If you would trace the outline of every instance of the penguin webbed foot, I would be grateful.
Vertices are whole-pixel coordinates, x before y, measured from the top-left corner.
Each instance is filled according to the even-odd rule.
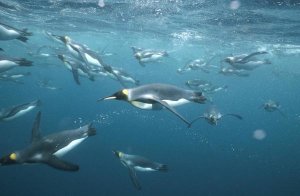
[[[24,36],[19,36],[21,37],[15,38],[25,43],[27,42],[28,38]]]
[[[160,164],[158,168],[156,169],[159,171],[163,172],[167,172],[169,170],[167,165],[163,164]]]
[[[18,59],[17,62],[20,66],[32,66],[32,64],[33,62],[28,60],[24,58],[20,58],[22,59]]]
[[[96,128],[92,127],[92,123],[91,122],[88,126],[88,131],[87,129],[88,136],[92,136],[96,135]]]

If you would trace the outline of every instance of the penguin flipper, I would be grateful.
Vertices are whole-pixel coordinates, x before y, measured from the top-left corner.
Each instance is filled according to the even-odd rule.
[[[79,166],[62,160],[59,159],[55,156],[53,155],[51,156],[43,162],[45,163],[52,167],[56,169],[68,171],[77,171],[79,170]]]
[[[200,116],[196,118],[191,121],[190,126],[195,122],[200,119],[203,118],[207,118],[204,116]]]
[[[36,117],[32,128],[32,132],[31,143],[33,143],[39,140],[40,140],[40,127],[39,129],[40,125],[41,113],[40,111],[38,112]]]
[[[135,171],[134,168],[133,168],[129,166],[127,166],[129,171],[129,175],[132,182],[134,186],[137,190],[141,190],[141,186],[139,182]]]
[[[79,77],[78,70],[77,68],[72,67],[72,71],[73,77],[76,83],[76,84],[80,85]]]
[[[279,109],[276,110],[284,117],[286,117],[285,113],[283,113],[283,111]]]
[[[262,54],[266,54],[269,53],[265,51],[261,51],[259,52],[255,52],[248,55],[241,60],[242,62],[247,61],[254,56]]]
[[[189,122],[180,114],[172,107],[167,103],[158,99],[154,98],[152,98],[154,101],[160,104],[170,111],[171,112],[177,116],[188,125],[189,128],[191,125],[191,123]]]
[[[243,117],[237,114],[225,114],[221,116],[232,116],[238,118],[240,120],[244,119],[243,118]]]

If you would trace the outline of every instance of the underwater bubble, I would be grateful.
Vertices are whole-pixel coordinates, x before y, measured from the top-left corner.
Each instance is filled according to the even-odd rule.
[[[98,2],[98,6],[101,8],[105,7],[105,4],[104,0],[99,0]]]
[[[230,2],[230,9],[233,10],[239,9],[240,5],[241,5],[239,1],[238,0],[234,0]]]
[[[259,130],[255,130],[253,133],[253,138],[258,140],[262,140],[265,139],[266,135],[266,132],[264,130],[258,129]]]

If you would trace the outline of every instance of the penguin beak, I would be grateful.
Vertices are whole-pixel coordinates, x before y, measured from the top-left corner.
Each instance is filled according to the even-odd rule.
[[[63,55],[59,54],[60,55],[57,55],[60,60],[64,62],[64,58]]]
[[[0,165],[2,166],[3,165],[7,165],[16,164],[16,161],[11,159],[9,155],[5,156],[0,159]]]
[[[119,158],[119,152],[115,150],[112,150],[112,153]]]
[[[105,100],[112,100],[118,98],[115,96],[110,96],[102,98],[101,98],[96,101],[99,102]]]

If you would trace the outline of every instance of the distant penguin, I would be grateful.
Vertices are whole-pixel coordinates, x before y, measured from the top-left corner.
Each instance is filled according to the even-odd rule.
[[[8,40],[17,39],[23,42],[25,42],[29,39],[26,37],[31,36],[32,36],[32,33],[27,31],[27,29],[20,30],[5,24],[1,23],[0,24],[0,40]]]
[[[24,59],[26,58],[14,58],[10,57],[0,54],[0,73],[4,72],[11,69],[19,66],[23,66],[27,67],[28,66],[32,66],[32,63],[34,62]]]
[[[37,107],[41,104],[41,102],[40,100],[36,100],[31,102],[18,105],[9,107],[10,108],[4,108],[0,110],[0,121],[9,121],[19,117],[27,113]]]
[[[41,113],[39,112],[36,117],[32,130],[32,135],[31,144],[25,148],[21,150],[13,152],[5,156],[0,159],[0,166],[3,166],[17,164],[24,164],[41,163],[46,164],[52,167],[60,170],[69,171],[79,171],[79,166],[69,162],[62,160],[59,158],[71,150],[78,145],[87,138],[96,134],[96,130],[90,126],[91,124],[86,125],[79,128],[78,129],[68,130],[42,137],[40,133],[40,125]]]
[[[266,111],[271,112],[278,111],[282,116],[286,116],[285,115],[281,110],[281,105],[279,104],[280,103],[272,100],[268,100],[268,101],[264,103],[261,107],[263,107]]]
[[[31,75],[31,73],[29,72],[25,73],[15,74],[1,74],[0,76],[0,80],[3,81],[13,82],[19,84],[23,84],[23,82],[22,82],[17,79],[23,78],[23,77]]]
[[[158,51],[147,49],[138,48],[134,47],[131,47],[133,51],[134,55],[134,56],[138,61],[140,65],[144,67],[145,65],[145,63],[154,62],[164,57],[167,57],[168,55],[169,54],[165,51]]]
[[[87,66],[89,65],[93,65],[98,67],[99,68],[103,68],[105,72],[109,73],[115,77],[120,83],[121,85],[125,87],[125,86],[122,80],[113,70],[112,66],[109,65],[103,62],[102,58],[95,52],[90,49],[86,46],[75,42],[68,36],[61,36],[46,32],[46,34],[54,40],[55,40],[61,43],[65,44],[65,45],[70,53],[76,58],[81,61],[85,62]]]
[[[122,100],[126,101],[132,104],[132,105],[141,109],[154,110],[159,110],[163,108],[167,109],[177,116],[187,124],[190,126],[190,123],[173,108],[173,107],[185,104],[191,102],[201,103],[205,103],[206,99],[201,92],[196,92],[191,90],[187,90],[171,85],[166,84],[162,84],[156,83],[158,84],[153,84],[143,85],[135,88],[125,89],[117,92],[112,95],[98,100],[98,101],[111,99]]]
[[[108,75],[112,78],[116,80],[120,79],[121,79],[124,84],[126,83],[133,84],[137,86],[141,85],[140,84],[140,81],[134,78],[126,72],[123,70],[119,68],[113,67],[112,66],[113,72],[117,75],[118,75],[119,78],[117,79],[114,75],[110,74]]]
[[[62,54],[58,55],[58,57],[73,74],[74,82],[75,80],[76,84],[80,85],[79,76],[79,75],[82,76],[89,78],[92,81],[94,81],[94,78],[88,67],[83,63],[77,60],[71,58],[65,55]]]
[[[264,51],[259,51],[261,52],[256,52],[249,54],[245,54],[234,56],[227,57],[223,60],[226,62],[236,69],[251,70],[252,70],[259,67],[261,65],[266,64],[270,64],[272,63],[268,60],[257,60],[255,57],[255,56],[264,54],[268,54],[268,52]]]
[[[192,124],[198,120],[202,118],[206,120],[209,124],[213,125],[217,125],[217,122],[222,118],[225,116],[231,116],[236,118],[240,120],[244,119],[242,118],[243,117],[237,114],[227,113],[229,114],[221,114],[215,107],[211,107],[213,108],[210,108],[208,112],[204,113],[203,115],[198,117],[195,119],[191,121],[191,125]]]
[[[141,186],[138,180],[136,173],[136,171],[148,172],[155,171],[167,172],[169,170],[168,169],[167,165],[151,161],[141,156],[135,155],[126,154],[122,152],[118,151],[113,151],[114,154],[118,157],[121,162],[129,171],[130,178],[134,186],[137,190],[141,190]]]

